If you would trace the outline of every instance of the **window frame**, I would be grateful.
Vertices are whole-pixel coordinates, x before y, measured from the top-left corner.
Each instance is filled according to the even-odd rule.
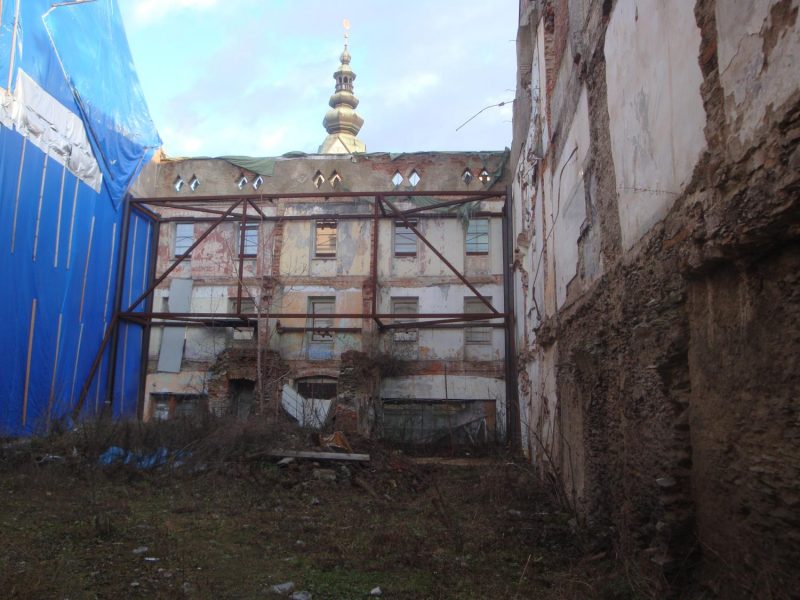
[[[490,231],[491,227],[489,218],[477,218],[473,219],[469,219],[465,235],[465,252],[467,256],[488,256],[490,248]],[[478,245],[482,243],[479,241],[469,239],[471,235],[476,237],[485,237],[485,251],[478,249],[470,249],[470,244]],[[485,223],[486,230],[482,232],[480,231],[474,232],[470,231],[473,223],[477,225],[479,223]]]
[[[488,345],[492,344],[492,329],[491,324],[487,321],[476,320],[467,322],[471,325],[479,323],[486,323],[485,327],[474,327],[472,326],[464,328],[464,341],[465,345]],[[469,314],[492,314],[489,309],[478,297],[464,297],[464,313]],[[489,296],[484,296],[485,299],[491,303],[493,299]]]
[[[310,341],[317,343],[333,343],[333,333],[326,334],[315,331],[318,329],[332,329],[334,326],[334,316],[329,316],[335,314],[336,308],[336,300],[335,296],[316,296],[308,298],[309,327],[311,328],[310,335]],[[324,305],[330,305],[330,313],[320,313],[316,312],[316,308],[317,304]],[[315,316],[320,314],[320,318]],[[326,317],[322,315],[329,315]]]
[[[409,296],[391,297],[391,308],[393,314],[400,314],[417,315],[419,312],[419,298]],[[396,342],[418,342],[418,328],[408,330],[393,329],[393,340]],[[414,312],[402,312],[397,309],[404,304],[410,306],[413,304]],[[413,322],[417,322],[419,318],[411,318],[402,320],[395,318],[394,323]]]
[[[236,240],[237,256],[242,256],[246,258],[254,258],[258,255],[260,232],[260,223],[256,221],[248,221],[244,223],[240,221],[236,230]],[[245,230],[244,249],[239,248],[242,241],[242,231],[243,225]],[[254,252],[248,252],[248,251],[254,244]],[[253,231],[255,234],[255,240],[251,239]]]
[[[407,258],[416,257],[418,253],[418,236],[411,229],[406,226],[404,221],[400,220],[394,220],[393,239],[393,256],[401,258]],[[398,240],[407,238],[405,236],[413,236],[413,252],[409,251],[398,251]],[[416,227],[419,222],[415,219],[409,219],[409,222]],[[405,230],[399,233],[398,228]]]
[[[338,222],[335,220],[319,219],[314,222],[314,232],[313,257],[321,259],[335,259],[337,255],[338,235]],[[320,230],[324,228],[333,229],[333,234],[329,234],[333,241],[332,243],[333,251],[331,252],[320,252]]]
[[[176,222],[174,232],[173,255],[176,257],[182,256],[195,242],[194,233],[194,222]],[[191,236],[179,235],[180,228],[187,226],[191,228]],[[186,240],[187,238],[191,240],[185,247],[180,244],[179,240]]]

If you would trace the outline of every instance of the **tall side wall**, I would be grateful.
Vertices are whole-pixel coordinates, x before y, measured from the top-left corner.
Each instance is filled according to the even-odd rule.
[[[797,0],[697,1],[690,5],[649,0],[522,0],[520,9],[518,85],[512,154],[519,388],[524,450],[542,470],[557,473],[565,496],[588,522],[608,529],[619,551],[664,574],[673,585],[696,564],[704,582],[725,597],[798,589],[800,474],[798,358],[800,354],[800,290],[798,240],[800,229],[800,88],[795,65],[800,49]]]

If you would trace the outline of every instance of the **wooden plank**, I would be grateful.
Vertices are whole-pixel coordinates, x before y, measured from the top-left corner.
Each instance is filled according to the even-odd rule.
[[[277,449],[267,451],[266,454],[270,456],[279,457],[304,458],[318,460],[353,461],[367,462],[371,460],[369,454],[347,453],[307,451],[303,451],[283,450]]]

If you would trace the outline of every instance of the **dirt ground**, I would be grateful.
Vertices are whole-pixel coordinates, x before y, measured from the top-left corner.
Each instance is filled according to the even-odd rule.
[[[272,431],[242,426],[185,431],[152,431],[141,425],[116,425],[5,447],[0,453],[0,589],[4,598],[280,598],[270,587],[292,581],[294,593],[306,591],[316,599],[367,598],[378,586],[384,599],[458,598],[652,598],[651,592],[578,527],[572,515],[558,507],[551,494],[538,485],[528,466],[500,454],[474,459],[417,461],[402,453],[362,441],[353,450],[370,454],[370,463],[297,460],[281,467],[262,450],[269,446],[314,448],[307,434],[297,432],[278,440]],[[109,444],[148,451],[167,441],[171,449],[182,448],[184,463],[144,471],[128,465],[100,466],[96,458]]]

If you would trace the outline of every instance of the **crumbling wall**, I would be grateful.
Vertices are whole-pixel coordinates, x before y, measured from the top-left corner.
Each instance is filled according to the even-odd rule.
[[[231,380],[248,380],[254,382],[254,412],[277,405],[281,388],[288,373],[288,368],[278,352],[262,349],[261,354],[261,382],[264,397],[259,398],[258,367],[258,350],[254,347],[231,347],[218,354],[216,362],[211,366],[207,385],[208,403],[210,412],[219,415],[227,414],[230,408],[231,393],[230,384]]]
[[[697,0],[693,13],[682,6],[648,0],[605,1],[525,2],[520,24],[520,95],[531,114],[515,109],[514,221],[518,364],[524,448],[543,472],[553,473],[562,484],[564,496],[588,522],[608,532],[616,548],[677,590],[695,574],[721,597],[787,597],[800,586],[797,508],[800,496],[800,411],[797,361],[800,333],[798,277],[800,226],[800,85],[790,66],[800,51],[797,0],[755,0],[744,3]],[[572,217],[564,204],[565,190],[578,190],[573,201],[586,203],[577,238],[562,233]],[[589,135],[573,135],[585,95],[589,118]]]

